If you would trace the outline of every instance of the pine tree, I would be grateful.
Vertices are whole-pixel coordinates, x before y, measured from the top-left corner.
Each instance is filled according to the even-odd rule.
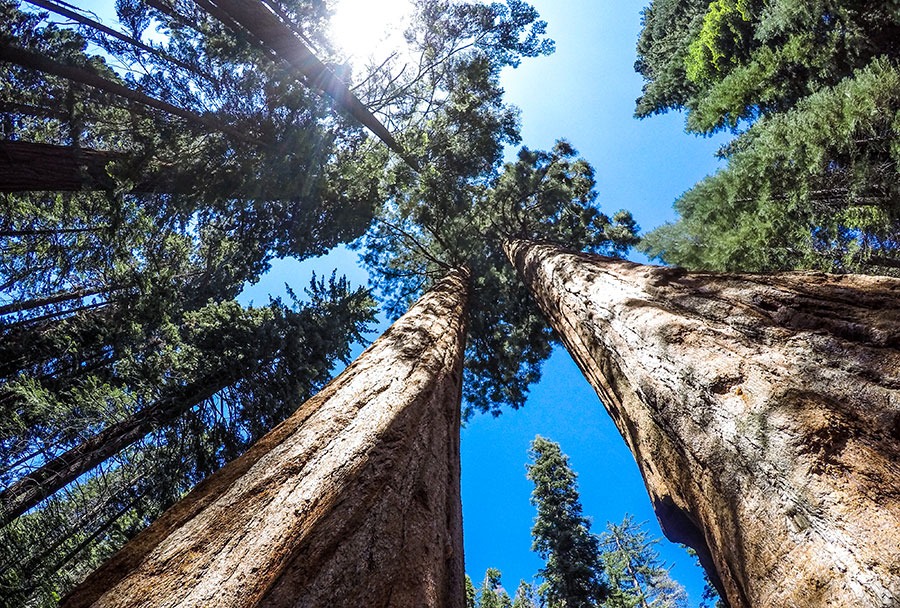
[[[548,583],[545,594],[549,607],[586,608],[599,605],[606,598],[608,591],[604,581],[603,566],[600,557],[598,537],[590,533],[590,521],[583,516],[576,481],[576,475],[570,468],[568,458],[561,450],[558,444],[537,435],[531,446],[529,453],[531,461],[527,468],[527,476],[535,485],[531,501],[539,510],[532,531],[534,540],[533,547],[547,562],[538,574]]]
[[[621,524],[607,523],[606,531],[600,535],[602,561],[609,581],[610,596],[603,604],[604,608],[684,608],[687,604],[687,595],[683,587],[671,578],[668,570],[653,547],[660,539],[652,539],[642,524],[636,524],[631,514],[626,516]]]
[[[443,164],[443,171],[407,185],[394,208],[383,213],[365,241],[364,259],[374,276],[374,282],[387,297],[390,311],[402,306],[448,264],[466,262],[474,276],[469,345],[467,351],[465,394],[469,414],[478,411],[499,415],[503,407],[520,407],[525,401],[529,384],[540,379],[540,364],[551,354],[552,338],[545,321],[511,268],[501,247],[505,235],[521,235],[562,243],[574,243],[593,251],[620,255],[636,242],[637,227],[629,213],[622,211],[610,217],[597,209],[592,167],[565,141],[561,141],[549,152],[521,149],[517,161],[498,169],[500,148],[492,146],[486,167],[473,175],[451,158],[439,157],[434,162]],[[496,111],[487,104],[461,116],[466,124],[494,131],[494,118],[478,115]],[[461,151],[471,138],[452,136],[452,145],[440,145],[432,154]],[[439,132],[428,139],[441,142],[448,134]],[[469,100],[464,107],[474,108]],[[469,156],[460,162],[471,163]]]

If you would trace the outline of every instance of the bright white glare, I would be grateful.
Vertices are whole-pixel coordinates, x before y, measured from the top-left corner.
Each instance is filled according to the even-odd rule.
[[[347,54],[348,59],[360,63],[368,59],[383,60],[392,52],[404,46],[402,34],[408,25],[413,6],[410,0],[337,0],[331,23],[332,40]]]

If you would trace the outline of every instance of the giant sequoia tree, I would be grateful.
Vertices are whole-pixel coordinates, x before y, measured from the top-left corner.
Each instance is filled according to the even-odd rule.
[[[0,261],[3,270],[2,403],[10,423],[4,430],[4,519],[14,518],[59,489],[55,497],[9,524],[4,532],[4,600],[48,602],[149,523],[191,485],[232,458],[293,411],[326,377],[335,358],[343,356],[371,313],[364,293],[351,291],[342,283],[312,289],[313,304],[295,313],[280,304],[246,311],[231,301],[245,282],[257,279],[274,256],[308,257],[361,234],[391,189],[381,175],[387,164],[403,179],[415,179],[353,124],[358,119],[414,167],[430,136],[457,137],[456,158],[476,173],[500,153],[497,137],[514,137],[514,113],[502,109],[472,155],[461,147],[464,134],[454,133],[472,113],[457,114],[449,124],[435,124],[435,116],[470,93],[501,109],[496,83],[477,89],[504,66],[552,49],[534,10],[522,2],[490,5],[425,1],[410,39],[422,62],[413,78],[389,62],[364,79],[363,99],[392,125],[412,124],[401,146],[335,75],[320,2],[119,2],[116,9],[124,30],[112,30],[71,6],[40,0],[36,5],[77,22],[77,30],[45,23],[43,17],[4,2],[0,59],[4,137],[0,165],[4,207]],[[165,42],[146,42],[146,29],[162,26]],[[438,595],[452,587],[435,582]],[[437,552],[425,567],[437,567]],[[314,44],[323,60],[308,51]]]
[[[295,310],[276,301],[263,308],[243,308],[235,302],[216,303],[185,315],[182,327],[171,328],[161,355],[124,357],[113,368],[124,370],[106,378],[94,374],[63,391],[54,391],[51,381],[38,382],[24,377],[6,387],[15,398],[4,409],[3,439],[4,489],[1,494],[4,524],[62,488],[51,500],[6,526],[2,535],[4,596],[11,602],[50,596],[83,577],[193,485],[243,451],[326,383],[337,360],[346,358],[373,313],[368,295],[364,290],[350,291],[343,280],[326,283],[317,281],[310,290],[311,301]],[[86,472],[92,475],[86,480],[74,481]]]
[[[597,392],[636,459],[666,536],[694,547],[717,587],[733,608],[780,605],[805,606],[886,606],[900,599],[900,552],[896,533],[900,510],[895,491],[899,483],[898,400],[900,283],[894,278],[828,275],[811,272],[759,275],[695,274],[562,250],[525,240],[508,241],[506,251],[545,315]]]
[[[81,35],[4,4],[0,38],[6,176],[2,251],[1,405],[17,423],[3,435],[7,520],[104,462],[79,488],[12,522],[3,543],[24,548],[39,529],[54,528],[42,547],[3,571],[16,599],[37,597],[33,567],[46,574],[103,538],[105,552],[138,535],[67,597],[67,606],[170,605],[273,606],[369,603],[463,606],[457,446],[461,391],[471,412],[521,406],[557,333],[598,391],[636,457],[667,535],[692,545],[734,608],[767,604],[883,606],[898,596],[896,390],[898,365],[896,280],[814,275],[693,275],[562,252],[556,245],[621,256],[636,240],[637,228],[627,211],[608,217],[596,207],[593,171],[564,140],[547,152],[524,149],[502,168],[503,146],[519,144],[516,110],[503,103],[500,69],[553,49],[533,8],[516,0],[490,5],[425,0],[407,39],[422,61],[411,71],[391,59],[373,67],[355,94],[311,49],[324,21],[320,3],[237,0],[149,1],[118,3],[125,31],[108,31],[78,12]],[[680,230],[692,238],[665,241],[667,252],[681,246],[697,265],[764,268],[811,263],[838,268],[889,263],[895,243],[895,124],[895,109],[894,9],[850,3],[657,2],[647,12],[639,67],[648,79],[641,113],[686,106],[692,127],[702,131],[753,124],[728,150],[731,167],[708,181],[681,224],[656,232],[649,247]],[[273,256],[307,257],[360,234],[375,220],[361,244],[391,313],[407,313],[333,383],[303,404],[370,315],[364,293],[319,283],[309,310],[243,309],[232,301],[244,282],[258,277]],[[740,242],[745,235],[804,235],[800,251],[770,246],[758,259]],[[592,578],[573,595],[563,584],[555,599],[584,603],[599,590]],[[45,599],[76,582],[97,559],[85,559],[81,570],[43,591]],[[139,42],[150,23],[161,23],[169,35],[164,45]],[[192,484],[240,453],[140,533],[155,516]],[[372,144],[346,115],[371,128],[404,162]],[[133,70],[125,76],[88,50],[88,40]],[[714,246],[690,230],[720,229]],[[61,14],[72,9],[46,0],[35,2]],[[821,138],[823,119],[838,126]]]
[[[883,274],[897,272],[900,235],[900,193],[897,188],[900,132],[895,118],[900,108],[898,61],[900,57],[900,13],[894,2],[762,0],[655,0],[645,12],[636,68],[647,80],[637,108],[638,117],[678,109],[686,109],[688,130],[702,135],[730,129],[738,136],[720,151],[728,166],[704,180],[675,202],[681,219],[648,233],[642,248],[666,262],[705,269],[750,270],[804,268]]]
[[[468,271],[453,270],[338,377],[242,455],[202,483],[70,594],[62,604],[69,608],[127,606],[219,606],[223,607],[356,605],[363,600],[378,606],[464,607],[462,525],[459,489],[459,433],[462,354],[465,340]]]
[[[337,280],[312,286],[309,304],[245,309],[232,300],[245,282],[257,280],[273,256],[309,257],[362,233],[378,201],[377,176],[361,158],[348,162],[363,133],[272,55],[198,8],[118,2],[119,18],[129,32],[113,32],[76,11],[79,30],[56,26],[5,1],[0,7],[0,111],[3,117],[0,273],[3,303],[0,309],[0,390],[3,523],[55,495],[2,530],[2,601],[10,605],[40,602],[49,605],[206,475],[237,455],[325,384],[337,359],[345,358],[373,311],[366,295]],[[152,21],[166,26],[166,44],[137,42]],[[50,1],[48,10],[73,12]],[[305,24],[324,16],[309,12]]]

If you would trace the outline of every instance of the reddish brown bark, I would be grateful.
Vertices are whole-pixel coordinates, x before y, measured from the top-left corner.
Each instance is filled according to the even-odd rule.
[[[0,315],[5,315],[34,309],[55,304],[81,299],[116,290],[112,287],[105,287],[103,288],[90,288],[76,289],[71,291],[59,292],[50,295],[12,303],[0,306]]]
[[[105,170],[108,163],[123,158],[121,154],[110,152],[48,144],[17,141],[2,141],[0,145],[0,192],[51,191],[74,191],[96,189],[111,189],[116,185]]]
[[[795,608],[900,606],[900,279],[801,272],[766,275],[692,273],[560,250],[553,246],[517,241],[506,244],[508,255],[552,325],[605,405],[638,463],[665,534],[671,539],[694,547],[733,608],[790,606]]]
[[[134,162],[124,153],[69,146],[15,140],[11,141],[0,141],[0,192],[10,193],[15,192],[48,191],[68,192],[102,190],[112,190],[118,185],[106,169],[109,164],[118,161]],[[130,191],[140,193],[190,193],[194,191],[196,178],[171,169],[147,172],[132,187]]]
[[[62,603],[66,608],[97,607],[309,607],[358,606],[463,608],[464,600],[461,510],[459,491],[459,414],[468,281],[467,273],[455,270],[420,300],[335,380],[236,460],[208,478],[71,593]]]

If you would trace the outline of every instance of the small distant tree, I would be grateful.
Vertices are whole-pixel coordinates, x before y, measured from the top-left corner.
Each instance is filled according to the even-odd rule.
[[[484,580],[478,594],[478,608],[511,608],[512,602],[508,594],[501,586],[501,572],[494,568],[488,568],[486,572]]]
[[[582,608],[597,606],[607,598],[598,537],[590,532],[590,520],[583,516],[576,480],[577,474],[570,468],[568,458],[561,450],[559,444],[538,436],[531,445],[527,476],[535,485],[531,500],[539,511],[532,532],[534,540],[533,547],[546,561],[546,565],[538,573],[546,582],[544,597],[549,607]]]
[[[471,578],[466,573],[465,578],[466,608],[476,608],[476,591],[472,582]]]
[[[626,515],[621,525],[607,523],[607,530],[600,535],[602,559],[609,582],[609,598],[603,603],[604,608],[675,608],[687,605],[687,595],[682,585],[672,579],[654,547],[660,540],[651,536],[642,524],[635,523],[632,515]]]
[[[512,608],[539,608],[542,604],[538,590],[533,585],[523,580],[520,583],[513,600]]]

